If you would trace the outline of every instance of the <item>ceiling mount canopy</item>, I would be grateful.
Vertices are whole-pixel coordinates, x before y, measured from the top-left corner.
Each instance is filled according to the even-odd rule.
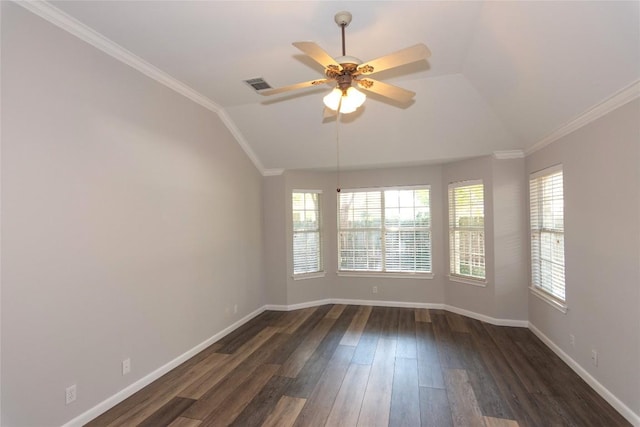
[[[430,52],[426,45],[420,43],[385,56],[373,60],[363,64],[361,60],[355,57],[346,55],[345,28],[351,23],[352,15],[346,11],[342,11],[335,14],[334,21],[341,27],[342,41],[342,56],[333,58],[327,52],[314,42],[294,42],[293,45],[324,67],[325,79],[315,80],[259,92],[263,95],[273,95],[288,91],[334,82],[336,87],[322,99],[326,107],[344,114],[353,112],[365,102],[366,95],[355,88],[357,87],[401,103],[408,103],[414,97],[415,93],[399,87],[377,81],[363,76],[386,70],[425,59],[430,56]]]

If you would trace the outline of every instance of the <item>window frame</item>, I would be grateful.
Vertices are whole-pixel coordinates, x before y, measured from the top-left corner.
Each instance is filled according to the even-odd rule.
[[[325,276],[323,250],[324,246],[323,235],[322,206],[322,190],[302,189],[293,189],[291,192],[291,210],[291,218],[292,236],[291,240],[292,248],[292,267],[292,279],[297,280],[321,277]],[[318,238],[318,246],[317,250],[318,262],[318,270],[312,271],[296,272],[295,268],[296,262],[296,255],[295,244],[296,236],[301,234],[317,234]],[[315,210],[317,221],[317,226],[315,229],[301,230],[296,230],[295,223],[295,212],[300,210],[294,210],[293,198],[295,194],[303,194],[305,199],[307,194],[313,194],[317,195],[317,209]],[[302,212],[307,212],[306,207]]]
[[[369,277],[431,279],[434,277],[433,268],[433,238],[431,185],[419,185],[357,188],[343,189],[337,194],[337,275],[345,277]],[[429,271],[398,271],[394,270],[388,271],[386,263],[386,241],[385,237],[392,227],[386,227],[385,220],[385,191],[401,191],[403,190],[427,190],[429,199],[428,209],[429,215],[428,227],[414,227],[409,230],[415,231],[420,230],[428,232],[429,240]],[[355,231],[353,230],[375,231],[379,230],[380,234],[381,270],[357,270],[341,269],[341,233],[347,231]],[[340,199],[342,194],[349,193],[362,193],[365,192],[380,192],[380,227],[341,228],[341,206]]]
[[[530,252],[530,290],[533,294],[565,314],[568,309],[566,297],[566,264],[564,199],[564,173],[562,163],[536,171],[529,175],[529,232],[530,240],[529,244]],[[545,216],[543,204],[546,199],[542,193],[541,181],[545,178],[550,178],[559,173],[562,181],[562,217],[562,228],[545,227],[544,224],[552,219]],[[544,261],[551,263],[552,267],[560,265],[562,272],[562,289],[564,298],[547,289],[537,281],[536,277],[541,278],[542,265]],[[543,255],[543,234],[549,234],[555,241],[560,236],[562,240],[562,263],[560,264],[551,259],[545,260]],[[554,279],[552,274],[550,287],[554,287]],[[547,251],[553,254],[553,243]],[[537,252],[534,242],[538,239]],[[536,276],[536,265],[538,265],[539,271]],[[534,222],[534,214],[537,214],[537,218]],[[535,195],[534,182],[537,190]]]
[[[486,187],[482,179],[477,179],[452,182],[448,184],[447,198],[448,214],[448,220],[449,248],[448,252],[449,260],[449,280],[471,285],[485,287],[487,282],[486,243],[486,200],[485,193]],[[460,255],[456,249],[455,240],[453,236],[459,231],[474,232],[480,231],[482,235],[482,254],[484,275],[482,277],[459,273],[460,268],[460,264],[455,261]],[[476,186],[482,185],[482,228],[470,226],[465,227],[457,226],[454,220],[456,210],[456,205],[452,196],[457,188]],[[469,257],[475,255],[470,252]]]

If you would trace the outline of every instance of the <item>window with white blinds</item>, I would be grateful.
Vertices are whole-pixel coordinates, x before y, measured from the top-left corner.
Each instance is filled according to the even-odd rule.
[[[449,184],[449,236],[450,258],[450,275],[482,280],[486,279],[485,267],[484,190],[482,181],[467,181]]]
[[[320,214],[320,197],[321,193],[318,191],[311,191],[301,192],[293,191],[292,196],[293,240],[293,275],[319,272],[323,270],[322,255],[321,227]]]
[[[407,188],[390,188],[363,190],[342,190],[338,196],[339,237],[338,241],[339,263],[339,271],[348,271],[400,273],[432,273],[431,246],[430,188],[422,186]]]
[[[563,185],[563,174],[561,166],[556,166],[531,175],[530,180],[530,211],[531,247],[532,286],[561,302],[565,301],[564,234],[564,208]]]

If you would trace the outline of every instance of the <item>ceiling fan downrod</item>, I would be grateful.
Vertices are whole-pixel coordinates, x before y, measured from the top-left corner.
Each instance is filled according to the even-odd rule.
[[[346,56],[345,37],[345,29],[350,23],[352,19],[351,13],[347,11],[342,11],[337,13],[334,17],[335,22],[341,27],[342,43],[342,56]]]
[[[342,53],[342,58],[346,57],[346,44],[345,29],[350,23],[352,19],[351,13],[347,11],[342,11],[337,13],[334,17],[335,22],[339,25],[341,29]],[[352,78],[350,69],[345,69],[343,72],[335,76],[337,83],[338,88],[340,88],[343,93],[343,96],[346,96],[346,92],[348,88],[352,86]]]

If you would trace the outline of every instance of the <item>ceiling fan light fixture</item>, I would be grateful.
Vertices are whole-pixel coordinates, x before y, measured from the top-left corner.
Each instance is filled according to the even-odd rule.
[[[340,99],[342,95],[342,91],[338,88],[334,88],[330,93],[323,97],[323,101],[326,107],[332,110],[337,110],[340,102]]]
[[[366,95],[353,87],[349,87],[344,94],[340,88],[335,88],[327,95],[323,99],[325,106],[335,111],[336,111],[340,105],[340,113],[345,114],[353,112],[363,104],[366,99]]]

